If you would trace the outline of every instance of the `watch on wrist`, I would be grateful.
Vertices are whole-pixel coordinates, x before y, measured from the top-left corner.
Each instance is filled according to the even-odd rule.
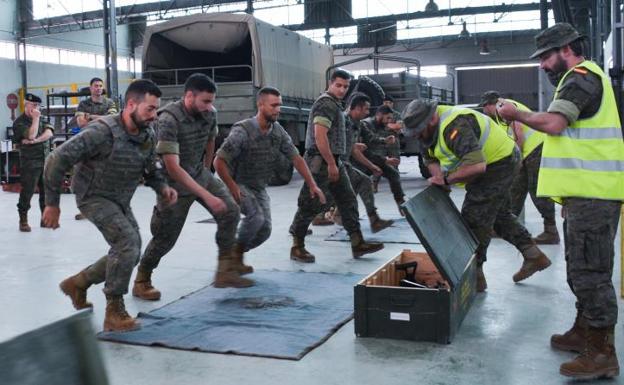
[[[445,183],[443,184],[448,186],[449,184],[447,177],[449,175],[445,174],[444,174],[443,178],[444,182]]]

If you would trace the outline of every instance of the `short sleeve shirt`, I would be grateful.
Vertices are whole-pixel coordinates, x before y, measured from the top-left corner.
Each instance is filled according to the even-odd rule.
[[[160,155],[169,154],[175,154],[179,156],[180,166],[193,178],[199,183],[203,185],[202,175],[204,167],[203,162],[206,146],[210,141],[215,139],[218,132],[216,111],[209,111],[196,115],[189,114],[183,106],[182,100],[170,104],[160,109],[156,126],[157,138],[156,153]],[[169,178],[170,185],[177,189],[183,189]]]
[[[50,150],[50,142],[46,141],[41,143],[31,144],[21,144],[21,141],[27,137],[33,120],[25,114],[21,114],[13,123],[14,142],[19,145],[21,159],[38,160],[44,161]],[[42,115],[39,121],[39,126],[35,137],[39,136],[49,129],[49,130],[54,131],[54,129]]]
[[[319,154],[318,149],[316,144],[314,128],[316,124],[321,125],[328,128],[328,138],[330,149],[333,154],[338,156],[342,155],[346,152],[345,147],[346,139],[345,120],[343,112],[344,108],[341,100],[326,92],[315,101],[311,109],[307,129],[305,147],[307,151],[314,154]]]

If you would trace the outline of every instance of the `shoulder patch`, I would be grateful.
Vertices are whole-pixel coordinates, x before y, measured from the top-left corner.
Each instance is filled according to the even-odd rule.
[[[457,129],[452,129],[451,133],[450,134],[450,140],[454,140],[455,138],[458,134],[458,133]]]
[[[588,70],[582,68],[576,67],[578,68],[574,68],[573,71],[574,72],[584,75],[586,75],[588,72]]]

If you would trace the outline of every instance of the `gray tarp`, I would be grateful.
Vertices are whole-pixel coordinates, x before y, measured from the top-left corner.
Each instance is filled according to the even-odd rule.
[[[206,13],[177,18],[148,27],[145,34],[142,64],[144,70],[156,68],[167,68],[167,61],[162,49],[157,49],[150,44],[154,35],[159,34],[171,41],[193,51],[225,52],[238,45],[250,34],[252,43],[254,76],[254,86],[261,87],[269,85],[279,88],[285,96],[310,99],[315,99],[321,90],[325,89],[325,71],[333,62],[332,50],[329,46],[318,43],[289,30],[266,23],[246,14],[214,13]],[[206,68],[215,64],[205,63]]]

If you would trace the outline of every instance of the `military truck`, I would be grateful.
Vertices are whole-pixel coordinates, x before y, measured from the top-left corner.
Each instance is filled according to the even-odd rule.
[[[209,76],[217,83],[218,91],[215,106],[218,112],[219,134],[217,145],[226,137],[231,126],[236,122],[254,115],[256,111],[255,94],[263,86],[273,86],[281,91],[283,100],[280,121],[302,152],[305,139],[305,130],[310,108],[314,100],[326,87],[325,70],[333,64],[333,54],[331,48],[289,30],[271,25],[247,14],[209,13],[177,18],[147,27],[144,38],[142,58],[142,78],[153,80],[163,91],[163,105],[182,96],[184,83],[191,74],[200,72]],[[282,159],[276,159],[278,173],[272,184],[288,183],[292,175],[292,166]]]

